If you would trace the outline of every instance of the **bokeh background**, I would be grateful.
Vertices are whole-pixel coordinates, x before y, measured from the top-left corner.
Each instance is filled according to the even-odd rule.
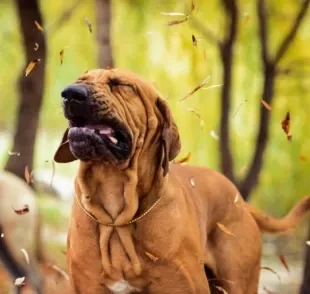
[[[39,123],[35,142],[34,163],[28,163],[31,168],[39,211],[41,217],[40,242],[44,257],[41,268],[45,276],[50,276],[48,284],[53,293],[60,293],[55,287],[66,282],[62,274],[52,268],[53,264],[65,271],[65,240],[70,212],[72,181],[77,169],[77,162],[64,165],[52,163],[54,154],[67,124],[62,114],[60,94],[63,88],[87,70],[99,67],[98,25],[100,1],[111,6],[110,20],[104,28],[110,31],[107,41],[111,46],[112,63],[107,65],[132,70],[155,84],[169,103],[181,134],[182,144],[181,158],[190,152],[188,163],[221,170],[221,130],[223,79],[223,63],[218,46],[204,33],[209,30],[217,40],[223,40],[232,27],[223,1],[195,0],[193,13],[190,1],[164,0],[113,0],[82,1],[68,0],[38,1],[42,17],[43,32],[34,23],[35,19],[28,19],[29,24],[36,33],[44,35],[47,44],[43,102],[39,115]],[[283,216],[300,199],[309,193],[310,155],[310,29],[310,12],[306,11],[300,26],[279,63],[271,105],[270,116],[268,123],[269,137],[257,183],[248,198],[252,205],[274,216]],[[261,103],[264,77],[257,7],[258,0],[235,1],[238,9],[237,34],[233,45],[232,66],[232,85],[229,90],[230,107],[228,120],[231,152],[234,162],[234,174],[236,179],[243,179],[249,171],[253,154],[257,148],[256,137],[260,124],[259,115],[264,107]],[[17,82],[31,60],[26,59],[17,1],[0,0],[0,166],[4,168],[11,156],[15,156],[19,161],[22,156],[8,154],[19,150],[12,150],[21,96]],[[293,235],[279,237],[269,236],[264,237],[264,257],[262,265],[269,267],[279,274],[280,280],[270,271],[262,271],[261,292],[281,291],[277,293],[298,293],[303,273],[307,235],[307,220]],[[265,0],[266,24],[269,36],[267,44],[269,55],[273,57],[290,30],[301,7],[306,1],[281,0]],[[289,110],[291,118],[290,123],[292,141],[288,140],[281,126],[281,122]],[[7,293],[11,278],[3,272],[0,287],[0,293]],[[203,87],[183,101],[178,101],[208,77],[209,81]],[[171,15],[171,11],[191,16],[181,24],[169,26],[167,22],[185,19],[182,15]],[[289,274],[278,257],[283,255],[290,269]],[[42,60],[34,68],[26,79],[32,77],[42,64]],[[60,62],[60,50],[63,50],[63,63]],[[91,33],[87,22],[92,23]],[[6,226],[6,220],[2,220],[2,226]],[[53,187],[49,184],[53,176]],[[27,131],[27,121],[23,125]]]

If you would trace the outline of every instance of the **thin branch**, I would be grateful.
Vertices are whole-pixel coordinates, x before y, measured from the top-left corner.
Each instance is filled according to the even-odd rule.
[[[197,19],[195,17],[191,16],[190,21],[191,19],[191,24],[199,31],[200,31],[205,38],[212,43],[217,45],[220,46],[221,46],[221,42],[214,34],[211,30],[204,25]]]
[[[310,1],[310,0],[304,0],[302,4],[298,13],[297,14],[295,19],[289,32],[283,40],[276,53],[273,61],[275,65],[278,64],[278,63],[286,52],[289,46],[292,42],[295,37],[300,26],[306,14],[309,7]]]
[[[61,15],[57,18],[55,22],[46,29],[44,30],[46,31],[50,34],[52,34],[55,32],[69,20],[80,3],[82,3],[82,0],[76,0],[72,5],[63,11]]]
[[[236,184],[236,178],[234,172],[234,164],[233,159],[230,148],[229,120],[231,103],[232,83],[232,69],[234,50],[234,46],[236,39],[237,34],[238,16],[238,11],[237,4],[235,0],[222,0],[229,23],[227,26],[228,33],[226,37],[222,43],[221,42],[220,50],[223,67],[223,88],[221,94],[221,108],[220,131],[220,153],[221,169],[224,174],[231,180]]]
[[[259,30],[261,45],[261,52],[262,58],[264,65],[265,69],[269,64],[268,49],[268,36],[267,29],[268,21],[266,13],[265,4],[265,0],[258,0],[257,4],[258,18],[259,26]]]

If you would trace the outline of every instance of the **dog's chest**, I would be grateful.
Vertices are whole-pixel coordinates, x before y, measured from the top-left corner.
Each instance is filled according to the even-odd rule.
[[[129,294],[135,292],[140,292],[139,289],[136,288],[131,286],[127,281],[123,280],[120,280],[109,286],[108,287],[113,293],[118,294]]]

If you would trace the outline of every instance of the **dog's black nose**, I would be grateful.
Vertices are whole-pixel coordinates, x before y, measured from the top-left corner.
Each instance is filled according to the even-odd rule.
[[[69,101],[75,100],[78,101],[83,101],[87,99],[88,95],[88,91],[87,86],[80,84],[72,84],[67,87],[61,92],[61,96]]]

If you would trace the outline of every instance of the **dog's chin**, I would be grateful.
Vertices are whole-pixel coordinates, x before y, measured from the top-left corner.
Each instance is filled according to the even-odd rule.
[[[98,161],[109,162],[114,164],[118,164],[122,163],[127,160],[130,154],[131,150],[131,142],[126,142],[122,141],[123,137],[118,139],[115,135],[114,131],[109,127],[102,125],[93,126],[73,127],[69,128],[68,138],[69,142],[70,150],[75,157],[83,161]]]

